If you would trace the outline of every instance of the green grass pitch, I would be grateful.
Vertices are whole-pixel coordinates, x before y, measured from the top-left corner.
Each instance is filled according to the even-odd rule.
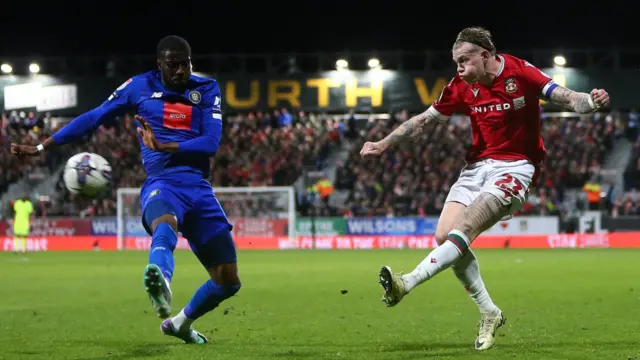
[[[210,337],[211,343],[203,346],[184,345],[174,338],[163,336],[142,286],[142,271],[147,259],[146,252],[109,252],[41,253],[22,255],[0,252],[0,359],[190,359],[383,359],[387,360],[418,359],[640,359],[640,251],[616,249],[587,250],[477,250],[483,277],[494,300],[503,310],[508,320],[492,350],[482,353],[472,349],[479,312],[449,269],[417,288],[395,308],[386,308],[380,301],[382,292],[376,280],[380,265],[389,264],[397,271],[411,271],[429,250],[313,251],[243,251],[239,253],[240,275],[244,285],[239,293],[196,323],[196,328]],[[179,311],[207,276],[192,253],[181,251],[176,253],[176,271],[173,284],[174,312]]]

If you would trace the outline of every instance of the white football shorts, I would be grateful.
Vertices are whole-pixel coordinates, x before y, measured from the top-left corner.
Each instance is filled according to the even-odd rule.
[[[504,161],[500,160],[487,159],[464,166],[458,180],[451,188],[445,202],[457,202],[467,206],[472,203],[478,195],[484,192],[490,193],[497,197],[503,205],[510,205],[510,215],[519,210],[527,199],[535,171],[535,167],[527,160]]]

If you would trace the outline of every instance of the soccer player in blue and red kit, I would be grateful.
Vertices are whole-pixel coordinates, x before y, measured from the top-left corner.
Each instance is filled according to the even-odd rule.
[[[11,144],[12,153],[19,156],[36,156],[49,148],[78,140],[89,131],[94,131],[102,124],[128,111],[135,111],[144,167],[147,177],[140,194],[144,227],[152,237],[149,262],[144,271],[144,285],[153,306],[159,317],[165,319],[160,327],[164,334],[180,338],[187,343],[203,344],[208,341],[205,336],[192,329],[193,322],[239,291],[241,285],[238,275],[235,246],[231,233],[232,228],[208,181],[210,165],[209,160],[217,151],[222,131],[221,94],[216,80],[191,75],[191,47],[182,37],[168,36],[160,41],[157,47],[157,69],[131,78],[118,87],[102,105],[78,117],[38,146]],[[174,267],[173,252],[176,246],[178,231],[184,235],[196,256],[209,273],[210,278],[196,292],[179,314],[170,319],[172,294],[170,288]]]

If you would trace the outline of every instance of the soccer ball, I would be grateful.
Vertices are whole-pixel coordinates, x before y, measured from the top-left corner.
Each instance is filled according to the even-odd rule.
[[[78,195],[91,198],[97,197],[104,194],[110,189],[111,181],[111,167],[107,161],[102,157],[94,153],[83,152],[75,155],[68,160],[65,167],[63,177],[66,188],[72,193]]]

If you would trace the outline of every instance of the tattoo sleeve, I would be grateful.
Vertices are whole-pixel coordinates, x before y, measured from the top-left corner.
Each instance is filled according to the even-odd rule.
[[[471,242],[480,234],[492,226],[509,213],[509,206],[503,205],[497,197],[489,193],[481,193],[464,211],[462,219],[458,221],[454,228],[465,233]]]
[[[428,110],[415,116],[403,123],[382,140],[381,143],[387,148],[421,135],[438,123],[438,120],[434,114]]]
[[[586,114],[595,111],[596,109],[592,102],[589,94],[585,93],[577,92],[561,86],[557,86],[552,92],[550,96],[551,101],[581,114]]]

